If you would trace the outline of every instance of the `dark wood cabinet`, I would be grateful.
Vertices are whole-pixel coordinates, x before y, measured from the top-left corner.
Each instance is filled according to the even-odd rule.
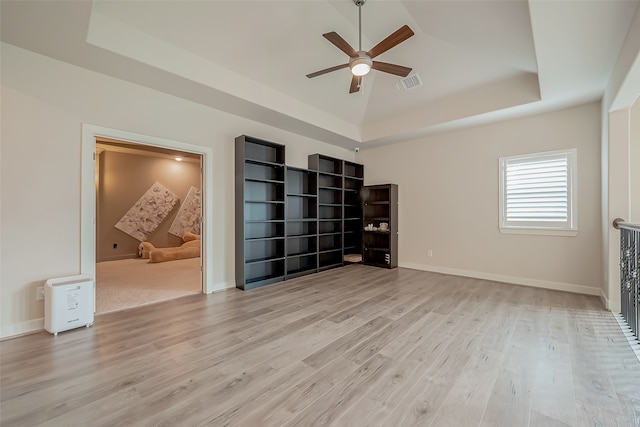
[[[398,243],[398,186],[394,184],[383,184],[385,185],[364,186],[361,191],[362,199],[363,221],[362,237],[363,251],[363,263],[380,267],[393,268],[397,267],[398,263],[397,257]],[[388,224],[386,230],[380,224]],[[372,229],[367,229],[369,225]]]

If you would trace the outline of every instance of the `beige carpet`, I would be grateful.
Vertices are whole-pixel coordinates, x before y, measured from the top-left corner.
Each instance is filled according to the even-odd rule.
[[[114,261],[96,263],[96,314],[111,312],[194,294],[201,293],[201,281],[200,258],[194,258],[153,264],[143,259],[129,259]]]

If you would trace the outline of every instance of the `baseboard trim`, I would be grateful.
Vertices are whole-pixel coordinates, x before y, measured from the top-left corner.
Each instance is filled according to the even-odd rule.
[[[18,336],[25,335],[37,332],[44,330],[44,318],[39,318],[8,325],[3,325],[1,332],[0,340],[14,338]]]
[[[596,296],[600,297],[602,290],[595,287],[534,279],[488,273],[445,267],[412,263],[399,263],[400,267],[432,272],[473,278],[507,283],[546,289]]]
[[[211,287],[210,291],[204,293],[210,294],[229,290],[235,288],[235,283],[233,282],[221,282],[215,284]]]
[[[0,334],[0,340],[15,338],[19,336],[39,332],[44,330],[44,318],[39,318],[8,325],[3,325]],[[231,282],[224,282],[214,285],[214,286],[210,293],[216,293],[236,288],[235,287],[235,283]]]
[[[602,304],[605,309],[611,311],[610,305],[610,301],[609,300],[605,294],[603,290],[601,290],[600,293],[599,298]]]

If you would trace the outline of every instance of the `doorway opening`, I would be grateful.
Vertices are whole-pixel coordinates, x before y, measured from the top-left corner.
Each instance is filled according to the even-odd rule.
[[[96,148],[96,314],[121,310],[202,292],[202,272],[200,256],[201,194],[202,183],[201,164],[202,156],[198,154],[100,137],[96,137]]]
[[[126,309],[197,293],[210,293],[212,268],[206,255],[211,239],[211,187],[206,185],[206,173],[210,170],[212,150],[209,148],[83,124],[81,272],[94,278],[96,286],[94,311],[98,314]],[[157,255],[152,261],[148,251],[143,259],[139,250],[141,242],[149,243]]]

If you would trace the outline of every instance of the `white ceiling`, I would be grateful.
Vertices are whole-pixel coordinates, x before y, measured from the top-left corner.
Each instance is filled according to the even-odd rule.
[[[347,56],[321,36],[333,30],[358,49],[358,10],[351,0],[329,1],[194,1],[176,0],[154,1],[1,1],[1,41],[112,76],[140,84],[271,125],[345,147],[366,147],[391,143],[465,125],[554,109],[600,99],[639,1],[603,0],[570,1],[566,0],[432,1],[369,0],[362,8],[362,48],[366,51],[406,23],[416,35],[375,59],[410,67],[423,80],[423,86],[404,92],[399,77],[372,70],[365,78],[362,93],[348,94],[351,73],[347,68],[308,80],[305,74],[347,62]]]

